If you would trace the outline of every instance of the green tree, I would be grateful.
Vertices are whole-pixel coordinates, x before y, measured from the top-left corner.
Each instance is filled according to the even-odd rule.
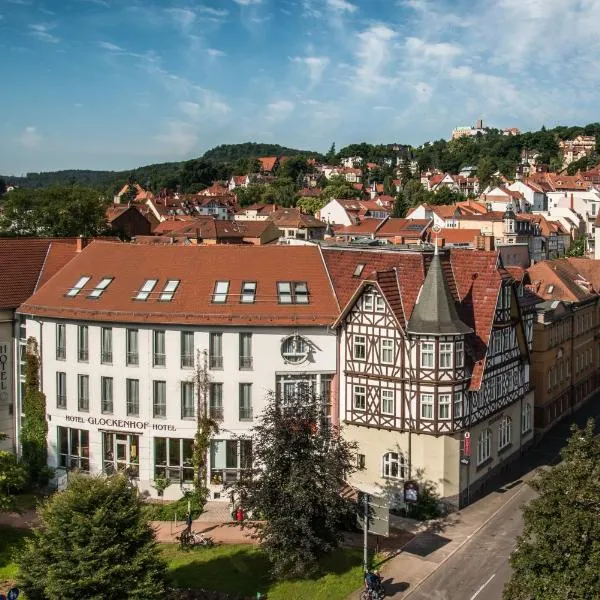
[[[396,218],[405,218],[410,207],[405,197],[404,193],[401,190],[396,196],[393,208],[392,216]]]
[[[6,184],[5,180],[2,178],[0,178],[0,197],[4,195],[6,192],[7,187]]]
[[[487,188],[491,181],[493,175],[495,171],[494,165],[492,161],[489,157],[482,157],[477,166],[477,176],[479,180],[479,186],[482,191]]]
[[[279,167],[277,171],[277,178],[287,178],[293,181],[298,185],[299,178],[302,178],[310,169],[306,157],[300,155],[296,155],[287,158]]]
[[[326,203],[323,199],[316,197],[303,197],[297,201],[297,207],[299,207],[307,214],[315,215]]]
[[[254,526],[262,547],[270,560],[273,574],[279,578],[291,578],[304,577],[314,573],[322,556],[336,548],[342,539],[342,529],[354,506],[340,495],[341,486],[353,469],[354,444],[347,443],[326,417],[322,400],[306,386],[283,401],[273,396],[268,399],[267,406],[252,432],[252,451],[254,464],[260,465],[251,478],[246,478],[238,483],[237,490],[244,502],[244,507],[263,520]]]
[[[128,188],[121,197],[121,202],[125,204],[132,202],[134,202],[137,196],[138,192],[135,182],[127,182]]]
[[[44,483],[47,476],[47,440],[46,401],[45,395],[41,392],[39,379],[40,367],[38,348],[36,339],[31,336],[27,341],[26,358],[25,391],[23,406],[24,419],[21,432],[22,460],[27,469],[29,480],[33,485]]]
[[[328,165],[332,165],[336,164],[337,161],[336,154],[335,142],[333,142],[330,148],[325,157],[326,162]]]
[[[431,195],[430,200],[430,204],[442,205],[446,205],[453,204],[457,202],[466,199],[460,193],[452,190],[448,186],[444,186],[438,191]]]
[[[394,195],[395,191],[395,186],[394,186],[392,177],[390,175],[386,175],[383,180],[384,190],[384,194],[389,195]]]
[[[335,175],[326,181],[320,195],[321,199],[327,203],[332,199],[359,198],[362,193],[358,190],[341,175]]]
[[[24,467],[18,461],[16,455],[11,452],[0,450],[0,512],[6,511],[14,508],[14,494],[23,488],[27,481],[27,473]],[[0,440],[4,440],[7,436],[0,432]]]
[[[524,530],[510,559],[513,574],[504,591],[504,600],[587,600],[600,597],[600,487],[600,438],[594,433],[594,422],[591,418],[582,430],[572,425],[572,434],[567,444],[561,452],[562,462],[548,471],[544,472],[530,484],[539,494],[531,503],[523,508]]]
[[[123,473],[107,477],[94,477],[73,473],[70,477],[67,489],[54,495],[37,510],[40,523],[17,560],[19,568],[19,584],[24,590],[29,600],[49,600],[55,598],[66,600],[114,600],[125,598],[133,600],[160,599],[165,597],[166,567],[154,538],[154,532],[143,516],[142,503],[137,490]]]
[[[584,256],[586,247],[586,240],[584,235],[580,235],[571,245],[565,254],[570,257],[580,257]]]
[[[402,191],[406,202],[409,207],[417,206],[421,204],[430,202],[433,194],[425,189],[419,180],[415,179],[412,179],[405,184]]]

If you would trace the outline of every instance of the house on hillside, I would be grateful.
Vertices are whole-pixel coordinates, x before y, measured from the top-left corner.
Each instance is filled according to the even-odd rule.
[[[152,228],[151,224],[147,217],[142,214],[136,205],[112,205],[107,208],[106,213],[106,219],[109,229],[116,235],[130,239],[135,236],[140,235],[150,235]]]

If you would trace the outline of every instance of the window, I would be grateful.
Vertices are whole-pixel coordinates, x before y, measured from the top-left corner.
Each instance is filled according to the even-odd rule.
[[[226,303],[227,297],[229,286],[229,281],[216,281],[212,301],[214,303]]]
[[[223,420],[223,384],[211,382],[209,385],[209,412],[210,418],[219,421]]]
[[[191,331],[182,331],[180,343],[181,347],[181,368],[194,368],[194,333]]]
[[[252,369],[253,365],[252,352],[252,333],[244,332],[239,334],[239,368],[242,370],[248,370]]]
[[[104,414],[113,414],[113,377],[101,377],[101,412]]]
[[[138,340],[138,329],[126,329],[126,365],[139,365]]]
[[[366,337],[361,335],[353,335],[353,355],[354,359],[361,360],[366,360]]]
[[[167,280],[167,281],[159,297],[159,301],[165,301],[167,302],[172,300],[181,280]]]
[[[134,434],[103,432],[102,436],[103,468],[105,473],[109,474],[119,471],[126,471],[129,476],[134,478],[139,476],[139,436]]]
[[[139,416],[139,379],[126,379],[126,411],[128,416]]]
[[[486,429],[479,434],[477,444],[477,465],[481,464],[490,458],[491,454],[492,435],[491,430]]]
[[[294,335],[284,339],[281,350],[284,361],[291,364],[298,364],[306,360],[309,350],[308,344],[302,336],[298,335]]]
[[[381,412],[384,414],[395,414],[395,397],[394,390],[386,389],[381,389]]]
[[[87,362],[89,358],[88,339],[88,326],[84,326],[80,325],[78,328],[78,362]]]
[[[77,282],[74,286],[67,291],[66,296],[70,297],[74,297],[78,295],[81,290],[90,279],[91,278],[87,276],[82,276]]]
[[[434,342],[421,342],[421,368],[434,368]]]
[[[246,472],[252,468],[252,449],[251,440],[211,440],[210,460],[211,468],[210,480],[211,484],[216,485],[233,483],[238,479]]]
[[[357,264],[353,273],[353,277],[359,277],[362,273],[365,266],[364,264]]]
[[[357,453],[356,458],[356,468],[357,470],[361,470],[365,469],[366,459],[365,455],[363,454]]]
[[[165,331],[160,330],[153,330],[153,367],[164,367],[166,364],[165,332]]]
[[[57,408],[67,409],[66,376],[66,372],[56,372],[56,404]]]
[[[113,359],[112,352],[112,328],[108,327],[101,327],[101,364],[112,364]]]
[[[93,290],[88,294],[88,298],[96,299],[100,297],[110,284],[114,277],[105,277],[99,282]]]
[[[78,375],[78,411],[89,411],[89,375]]]
[[[157,283],[158,279],[147,279],[144,283],[141,289],[136,293],[135,300],[143,301],[147,300]]]
[[[380,352],[381,362],[385,364],[393,364],[394,358],[394,341],[389,338],[380,338]]]
[[[427,393],[421,394],[420,411],[421,419],[428,420],[433,419],[434,409],[434,405],[433,394]]]
[[[193,444],[193,439],[183,439],[154,437],[154,478],[164,477],[172,482],[187,483],[191,483],[194,478],[194,470],[192,462]]]
[[[440,343],[439,347],[440,359],[439,365],[441,369],[448,369],[452,368],[452,343]]]
[[[255,299],[257,283],[253,282],[247,281],[242,283],[241,294],[240,302],[245,303],[254,303]]]
[[[194,386],[192,382],[181,382],[181,411],[182,419],[187,419],[194,418],[196,413],[195,409],[194,394]]]
[[[450,412],[451,406],[451,394],[439,394],[438,399],[438,418],[441,420],[447,420],[451,418]]]
[[[378,294],[375,298],[375,311],[378,312],[385,312],[385,302],[383,297],[379,295]]]
[[[507,447],[511,443],[512,433],[512,421],[510,417],[504,417],[501,421],[498,427],[498,450],[501,450]]]
[[[463,396],[462,392],[454,392],[453,419],[461,418],[463,415]]]
[[[239,383],[239,420],[242,421],[252,420],[253,416],[252,403],[252,384],[248,383]]]
[[[156,380],[153,383],[153,416],[159,418],[163,418],[167,416],[166,411],[166,381]]]
[[[354,409],[359,410],[366,410],[366,388],[363,386],[355,385],[353,389],[353,405]]]
[[[373,311],[374,307],[374,298],[373,294],[369,293],[368,293],[364,295],[363,300],[363,307],[365,311]]]
[[[290,304],[294,303],[299,304],[306,304],[309,302],[308,293],[308,287],[306,282],[277,282],[278,298],[279,304]]]
[[[209,336],[209,368],[214,369],[223,369],[222,343],[222,333],[218,332],[211,332]]]
[[[56,360],[66,360],[66,325],[59,323],[56,326]]]
[[[464,342],[458,340],[455,344],[455,352],[456,364],[456,368],[460,368],[464,366]]]
[[[89,432],[85,430],[74,429],[58,426],[58,466],[68,470],[76,469],[85,472],[89,472]]]
[[[525,402],[522,407],[521,424],[521,433],[525,434],[531,431],[532,427],[532,407],[530,403]]]
[[[383,455],[383,466],[382,471],[383,477],[393,479],[406,479],[408,472],[407,462],[403,454],[395,452],[389,452]]]

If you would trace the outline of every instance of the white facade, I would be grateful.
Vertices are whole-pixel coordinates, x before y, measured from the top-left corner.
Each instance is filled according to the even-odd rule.
[[[194,327],[82,322],[26,318],[27,336],[35,336],[40,346],[42,369],[42,389],[47,399],[49,462],[51,467],[88,469],[93,473],[128,467],[137,479],[140,490],[156,497],[152,483],[157,475],[168,474],[172,482],[163,495],[168,499],[178,498],[191,480],[191,441],[196,431],[196,390],[183,399],[194,379],[197,350],[214,353],[209,358],[211,388],[208,401],[211,413],[219,421],[220,433],[214,437],[209,460],[208,483],[212,498],[224,498],[222,483],[234,480],[251,459],[249,449],[238,437],[249,433],[257,416],[263,411],[269,392],[285,393],[300,381],[311,381],[317,393],[329,394],[336,367],[336,337],[324,327],[305,328],[265,327]],[[127,330],[137,330],[138,364],[127,364],[127,358],[136,358],[127,349]],[[301,340],[302,353],[282,355],[285,342],[290,337]],[[80,360],[78,340],[82,333],[81,326],[87,326],[88,360]],[[192,332],[193,351],[182,354],[182,332]],[[110,365],[106,343],[102,354],[102,328],[111,330]],[[64,359],[59,358],[61,351],[59,323],[65,327]],[[88,378],[88,401],[80,400],[82,383]],[[210,334],[221,334],[220,357],[214,336],[211,348]],[[240,339],[250,335],[250,356],[245,356],[248,342]],[[107,398],[108,378],[112,391],[110,404]],[[159,335],[152,332],[164,332],[164,346]]]
[[[317,212],[315,216],[322,221],[328,223],[347,226],[353,224],[353,221],[344,207],[339,203],[337,199],[333,199]]]

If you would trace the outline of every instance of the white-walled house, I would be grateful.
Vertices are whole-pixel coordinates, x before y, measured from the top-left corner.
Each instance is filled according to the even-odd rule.
[[[193,384],[198,355],[207,359],[209,382],[207,410],[220,424],[220,432],[211,443],[207,483],[213,499],[226,499],[223,487],[251,465],[251,441],[239,437],[248,434],[271,392],[283,397],[302,385],[309,385],[335,406],[336,336],[329,327],[338,314],[338,305],[318,247],[239,246],[176,246],[160,247],[94,242],[19,308],[24,339],[33,335],[40,347],[42,389],[47,399],[49,464],[61,470],[77,468],[94,473],[125,469],[133,476],[141,490],[155,496],[154,479],[166,475],[172,483],[165,491],[165,498],[178,498],[193,478],[191,456],[198,388]]]
[[[542,212],[548,210],[548,200],[542,187],[532,182],[528,182],[520,180],[517,180],[506,187],[507,189],[513,191],[521,193],[523,195],[527,211],[536,212]]]

